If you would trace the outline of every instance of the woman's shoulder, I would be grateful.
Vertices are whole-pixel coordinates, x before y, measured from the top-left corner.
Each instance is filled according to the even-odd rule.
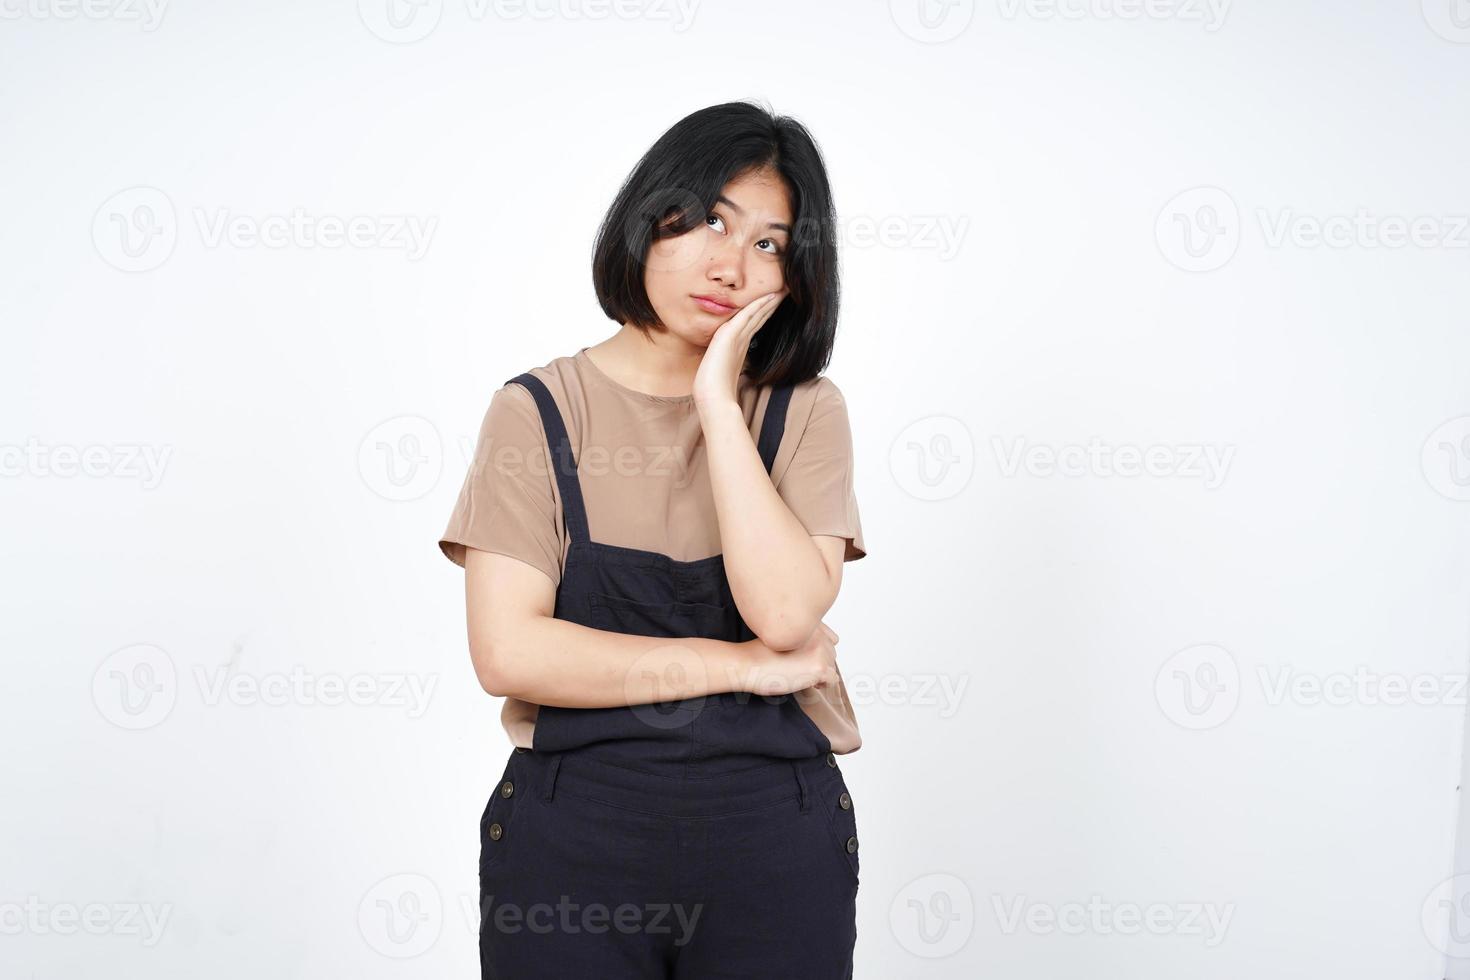
[[[568,393],[580,387],[581,381],[578,360],[578,353],[559,356],[543,364],[529,367],[504,379],[492,395],[492,402],[497,400],[518,406],[522,410],[536,410],[537,402],[534,382],[539,382],[559,405],[565,405]],[[534,380],[532,384],[524,383],[527,377]]]
[[[504,443],[539,441],[542,431],[542,415],[536,381],[549,394],[558,409],[567,402],[568,378],[576,372],[572,356],[557,357],[543,365],[533,366],[502,378],[500,382],[491,392],[482,424],[482,436],[488,436]]]
[[[821,374],[793,385],[788,414],[789,419],[800,421],[802,427],[814,417],[820,417],[845,408],[845,400],[841,389],[829,375]]]

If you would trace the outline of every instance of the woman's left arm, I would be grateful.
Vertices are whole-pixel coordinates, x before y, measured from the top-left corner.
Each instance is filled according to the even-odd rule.
[[[834,535],[811,535],[778,494],[752,439],[739,404],[733,400],[700,407],[725,567],[734,600],[745,622],[767,646],[779,650],[794,649],[806,641],[835,600],[840,587],[846,539]]]
[[[715,331],[695,375],[694,396],[705,439],[725,569],[734,599],[744,621],[768,648],[789,651],[804,645],[835,600],[841,583],[843,562],[850,554],[860,558],[865,552],[855,543],[849,546],[841,531],[860,536],[850,495],[851,438],[843,399],[829,380],[817,382],[828,387],[824,413],[815,408],[801,439],[814,450],[810,461],[799,451],[793,462],[810,462],[799,469],[802,499],[841,509],[844,516],[823,515],[818,530],[840,532],[811,534],[775,488],[748,429],[738,398],[739,380],[753,339],[790,292],[784,288],[751,301]],[[813,425],[824,430],[813,437]]]

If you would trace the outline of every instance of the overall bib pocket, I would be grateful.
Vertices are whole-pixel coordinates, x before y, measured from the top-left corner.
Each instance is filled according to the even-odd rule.
[[[645,603],[593,591],[588,596],[592,625],[598,629],[636,635],[667,638],[696,638],[722,639],[730,635],[730,626],[733,610],[723,606],[701,603],[678,602],[664,603]]]

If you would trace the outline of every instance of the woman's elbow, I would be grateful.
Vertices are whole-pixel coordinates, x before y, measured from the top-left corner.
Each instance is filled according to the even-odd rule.
[[[772,618],[771,622],[751,627],[764,645],[775,651],[788,652],[798,649],[807,642],[818,624],[818,620],[788,616],[778,616]]]
[[[489,638],[472,639],[470,643],[471,659],[476,676],[483,690],[491,696],[502,697],[516,696],[519,686],[507,658],[503,654],[503,647]]]

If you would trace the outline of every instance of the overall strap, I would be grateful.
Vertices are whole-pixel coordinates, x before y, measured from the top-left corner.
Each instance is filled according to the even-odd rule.
[[[770,393],[764,417],[760,428],[757,447],[767,473],[771,473],[772,467],[784,434],[787,410],[793,390],[793,385],[787,384],[774,387]]]
[[[586,513],[571,445],[563,419],[550,392],[539,378],[527,372],[512,378],[505,384],[520,383],[532,393],[540,414],[563,507],[564,521],[572,542],[585,543],[590,540]]]

